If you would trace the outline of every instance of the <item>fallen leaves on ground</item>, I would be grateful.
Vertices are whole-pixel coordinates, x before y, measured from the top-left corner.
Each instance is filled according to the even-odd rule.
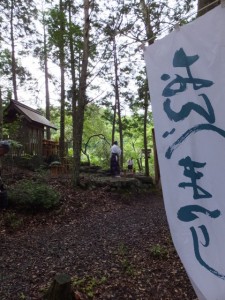
[[[106,187],[91,190],[73,189],[66,181],[52,180],[51,184],[62,194],[61,206],[52,212],[31,215],[15,212],[9,208],[0,212],[0,282],[0,300],[40,299],[57,273],[65,273],[71,276],[75,299],[112,299],[121,300],[125,299],[144,300],[194,300],[196,296],[172,243],[166,219],[162,196],[153,192],[143,193],[130,193],[129,191],[113,193]],[[23,220],[19,227],[13,230],[4,225],[3,218],[6,213],[15,213],[17,217]]]

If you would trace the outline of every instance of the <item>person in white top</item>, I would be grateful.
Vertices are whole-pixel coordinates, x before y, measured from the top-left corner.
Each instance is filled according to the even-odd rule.
[[[128,171],[128,172],[132,172],[133,170],[133,158],[131,158],[127,161]]]
[[[119,146],[117,141],[116,140],[113,144],[111,148],[111,156],[110,163],[111,175],[117,177],[121,176],[120,175],[120,173],[119,158],[121,154],[121,150]]]

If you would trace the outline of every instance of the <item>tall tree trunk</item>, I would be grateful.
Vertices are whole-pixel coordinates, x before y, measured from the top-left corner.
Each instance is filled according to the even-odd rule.
[[[43,19],[44,29],[44,62],[45,80],[45,87],[46,105],[46,117],[49,121],[50,119],[50,106],[49,89],[48,72],[48,57],[47,44],[46,29],[45,22]],[[51,128],[47,127],[46,136],[49,141],[51,138],[50,129]],[[43,18],[44,20],[44,15]]]
[[[118,113],[119,132],[120,140],[120,146],[121,150],[120,163],[122,169],[123,167],[123,135],[122,122],[120,104],[119,85],[118,66],[117,51],[116,38],[114,34],[113,39],[113,45],[114,63],[115,82],[115,87],[114,85],[115,91],[115,100],[116,106]]]
[[[0,87],[0,140],[4,139],[3,138],[3,111],[2,98],[2,94],[1,85]],[[2,167],[2,159],[0,156],[0,175],[1,177]]]
[[[13,88],[14,96],[14,100],[18,101],[17,88],[16,68],[15,50],[14,32],[14,26],[13,22],[14,16],[14,0],[11,0],[11,7],[10,22],[10,26],[11,44],[11,49],[12,67],[12,78]]]
[[[79,178],[81,153],[83,130],[84,117],[85,107],[87,103],[86,95],[87,83],[87,71],[89,55],[89,41],[90,21],[89,17],[90,1],[88,0],[84,0],[84,18],[83,51],[83,57],[82,61],[80,81],[79,85],[79,89],[78,106],[75,115],[76,121],[74,131],[74,147],[75,151],[74,152],[74,173],[73,182],[76,187],[79,183]]]
[[[60,131],[59,150],[59,154],[61,159],[63,159],[65,155],[65,53],[64,49],[65,39],[64,37],[65,33],[64,12],[64,5],[63,0],[60,0],[59,7],[60,5],[60,15],[61,13],[60,19],[61,17],[60,25],[61,37],[59,53],[60,67],[61,88],[61,96],[60,117]]]
[[[144,20],[144,23],[146,34],[148,41],[149,45],[153,43],[154,41],[155,40],[151,40],[154,36],[152,28],[150,21],[150,11],[148,6],[145,2],[145,0],[140,0],[140,5]]]
[[[150,175],[149,170],[149,157],[148,146],[147,129],[148,112],[149,104],[148,86],[147,79],[146,82],[144,86],[144,140],[145,158],[145,175],[148,176]]]
[[[75,136],[75,131],[74,133],[76,122],[76,115],[77,103],[76,82],[75,63],[74,48],[73,35],[72,31],[70,28],[69,35],[70,54],[70,63],[72,83],[72,89],[71,87],[72,93],[72,109],[73,121],[72,119],[73,125],[73,136]],[[72,22],[72,15],[71,11],[72,1],[70,0],[69,3],[69,23],[71,26]],[[73,143],[73,154],[75,151],[75,146],[74,148],[75,143]]]
[[[147,80],[144,89],[145,89],[144,94],[144,141],[145,162],[145,175],[148,176],[149,176],[149,167],[148,148],[148,144],[147,131],[148,109],[149,105],[148,104],[149,100],[149,96],[147,91],[149,90]],[[153,43],[154,41],[153,37],[154,37],[153,31],[152,28],[150,21],[150,11],[148,6],[145,2],[145,0],[140,0],[140,5],[143,16],[146,34],[148,41],[148,43],[149,45]]]
[[[199,17],[203,15],[218,5],[219,5],[220,1],[221,0],[218,0],[216,3],[215,0],[198,0],[198,10],[197,17]],[[210,5],[211,3],[215,2],[214,4]]]
[[[112,131],[112,139],[111,143],[112,145],[115,140],[115,136],[116,120],[117,109],[117,105],[116,96],[115,99],[115,103],[113,109],[113,116]]]
[[[2,91],[0,86],[0,140],[4,139],[3,138],[3,112],[2,97]]]

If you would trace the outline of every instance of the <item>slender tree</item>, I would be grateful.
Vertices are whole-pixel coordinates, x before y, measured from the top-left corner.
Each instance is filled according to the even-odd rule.
[[[17,90],[16,70],[16,66],[15,51],[14,31],[14,0],[11,0],[10,11],[10,28],[11,44],[11,48],[12,58],[11,56],[12,62],[12,78],[13,86],[14,98],[17,102],[18,101]]]
[[[69,46],[70,60],[70,64],[71,82],[72,80],[71,87],[72,108],[73,122],[73,129],[74,131],[73,136],[75,136],[76,118],[77,103],[78,97],[78,90],[77,86],[79,85],[78,81],[79,73],[79,68],[77,64],[76,65],[75,48],[79,49],[79,46],[76,43],[80,41],[81,34],[80,27],[75,25],[73,22],[72,18],[73,12],[76,13],[76,9],[74,9],[73,4],[72,6],[73,0],[69,0],[68,5],[69,24],[68,28],[69,38]],[[73,143],[73,153],[75,153],[75,143]],[[81,51],[77,50],[78,54]],[[79,57],[78,60],[79,62]]]
[[[144,142],[145,162],[145,175],[147,176],[151,175],[149,173],[149,162],[148,157],[149,159],[148,146],[147,129],[147,125],[149,104],[150,98],[149,100],[148,86],[147,79],[145,79],[144,90]],[[145,0],[140,0],[141,11],[142,11],[144,23],[146,34],[147,40],[149,45],[153,43],[155,38],[154,36],[153,29],[151,23],[151,17],[150,19],[151,11],[150,6],[148,6],[145,2]]]
[[[14,97],[14,99],[18,101],[18,87],[17,78],[20,74],[20,70],[17,63],[16,56],[18,51],[16,51],[16,45],[20,42],[23,46],[25,51],[29,51],[31,43],[31,38],[35,32],[35,26],[33,22],[37,16],[37,10],[35,6],[34,1],[22,0],[8,0],[4,1],[1,1],[0,7],[3,9],[2,19],[3,24],[2,28],[3,30],[1,36],[5,43],[9,43],[11,47],[11,64],[12,82]]]
[[[74,164],[74,171],[73,182],[75,186],[79,184],[80,161],[81,159],[82,139],[83,131],[84,117],[85,107],[87,104],[87,94],[86,96],[87,87],[88,65],[90,45],[90,13],[91,5],[93,1],[87,0],[83,0],[84,13],[83,42],[83,54],[81,68],[81,72],[79,84],[79,92],[78,97],[77,106],[75,110],[75,115],[74,115],[76,122],[74,125],[73,139],[74,145],[74,156],[73,160]]]
[[[49,80],[48,61],[48,53],[47,40],[47,36],[46,23],[44,19],[44,12],[43,15],[43,33],[44,53],[44,65],[45,83],[45,100],[46,112],[45,110],[46,117],[49,121],[50,119],[50,105],[49,86]],[[51,138],[50,128],[47,128],[47,139],[50,140]]]
[[[2,101],[3,103],[2,98],[2,94],[1,85],[0,87],[0,139],[4,138],[3,137],[3,106]]]
[[[51,58],[53,62],[59,66],[60,72],[60,92],[59,90],[60,96],[60,127],[59,148],[59,155],[62,160],[65,156],[65,113],[66,95],[65,88],[66,80],[65,76],[66,70],[66,51],[67,47],[66,28],[67,24],[65,3],[63,0],[59,0],[58,4],[51,8],[49,12],[49,17],[47,21],[48,25],[49,41],[49,45],[51,52]]]
[[[151,45],[160,32],[165,26],[177,23],[182,18],[182,14],[190,10],[191,6],[191,1],[187,0],[181,1],[177,1],[177,5],[172,9],[168,0],[159,1],[140,0],[136,2],[137,6],[135,7],[136,13],[140,16],[138,21],[134,25],[133,36],[135,36],[137,40],[141,40],[146,44]],[[145,173],[148,177],[149,173],[148,142],[147,129],[148,125],[147,123],[148,117],[148,113],[150,101],[151,90],[148,94],[148,85],[147,80],[145,77],[143,86],[144,112],[144,140],[145,162]],[[157,164],[157,161],[154,162]]]
[[[106,5],[107,9],[112,9],[107,20],[103,20],[104,28],[104,33],[107,38],[108,48],[107,59],[110,53],[112,54],[113,66],[113,76],[109,76],[110,83],[113,87],[114,93],[113,120],[112,125],[112,143],[115,139],[116,131],[118,126],[119,137],[120,147],[122,151],[120,158],[120,163],[123,168],[124,160],[124,147],[123,134],[122,101],[125,102],[123,90],[126,89],[127,84],[126,79],[126,72],[121,71],[123,69],[122,65],[124,65],[123,61],[129,60],[129,55],[127,51],[127,40],[126,36],[130,30],[132,26],[132,22],[128,21],[127,17],[131,9],[130,4],[126,4],[125,1],[116,0],[115,2],[111,3],[109,7]],[[110,72],[110,65],[108,70],[105,70]]]
[[[10,91],[11,92],[12,90],[11,77],[11,64],[12,66],[11,59],[11,54],[9,50],[7,49],[2,49],[0,53],[0,76],[2,83],[1,90],[2,88],[2,99],[4,99],[4,94],[6,94]],[[0,44],[1,46],[1,42]]]
[[[112,142],[114,141],[115,129],[115,125],[116,113],[118,113],[119,134],[120,138],[120,146],[121,150],[120,163],[123,168],[123,151],[124,153],[123,145],[123,129],[122,125],[121,108],[120,96],[119,89],[119,82],[118,65],[117,50],[116,37],[114,34],[113,39],[113,46],[114,66],[114,71],[115,77],[114,81],[115,97],[115,104],[114,117],[114,121],[113,128],[114,130],[112,134],[113,139]]]
[[[50,80],[54,77],[50,74],[49,69],[49,60],[51,56],[50,54],[51,46],[50,48],[48,24],[49,22],[49,9],[52,7],[48,5],[52,2],[48,0],[43,0],[41,6],[39,10],[39,20],[41,25],[42,25],[41,29],[42,33],[38,35],[37,36],[37,42],[33,52],[33,56],[39,60],[40,66],[41,71],[44,73],[45,93],[45,115],[48,120],[51,120],[50,107],[50,92],[49,90]],[[51,132],[50,128],[46,128],[46,137],[49,141],[51,138]]]
[[[65,155],[65,48],[65,18],[65,5],[63,1],[64,0],[60,0],[59,3],[60,23],[60,32],[59,41],[60,39],[59,46],[59,54],[60,70],[61,90],[60,95],[61,93],[60,102],[60,131],[59,150],[60,158],[63,159]]]

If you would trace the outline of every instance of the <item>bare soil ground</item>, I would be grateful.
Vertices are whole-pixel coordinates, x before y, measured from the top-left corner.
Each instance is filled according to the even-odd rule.
[[[9,227],[3,221],[6,215],[15,213],[9,208],[0,212],[0,300],[42,299],[44,293],[56,274],[65,273],[71,276],[75,299],[112,299],[121,300],[125,299],[142,300],[195,300],[196,296],[172,243],[165,214],[162,196],[157,192],[139,193],[132,192],[112,193],[107,186],[90,190],[72,189],[67,183],[54,180],[50,183],[62,193],[62,203],[60,208],[48,213],[43,213],[31,216],[26,214],[16,213],[16,217],[24,221],[16,230]]]

